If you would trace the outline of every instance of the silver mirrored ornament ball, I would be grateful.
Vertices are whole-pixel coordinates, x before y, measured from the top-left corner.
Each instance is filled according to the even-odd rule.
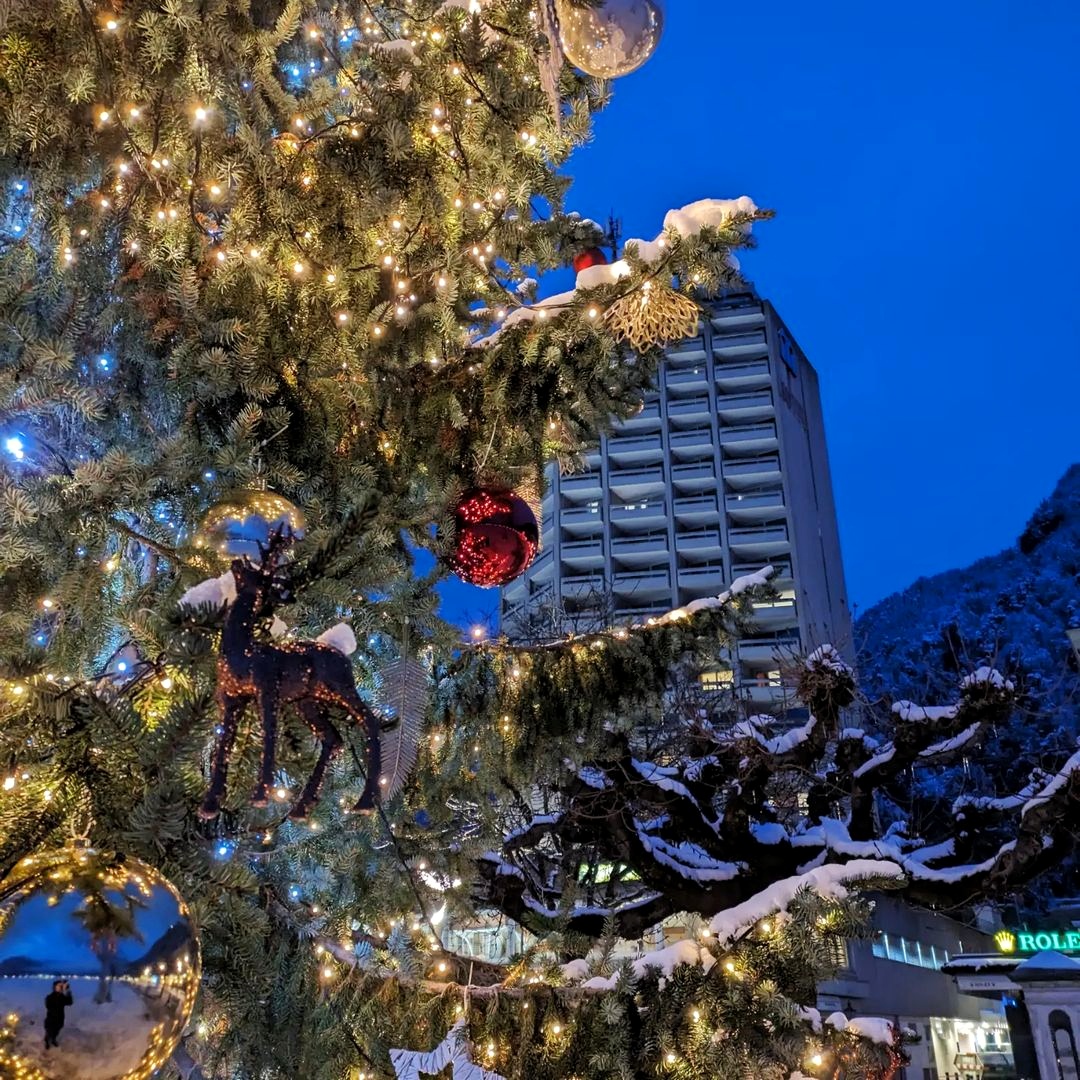
[[[661,0],[603,0],[594,6],[584,6],[572,0],[555,0],[560,42],[568,60],[586,74],[601,78],[610,79],[629,74],[645,63],[656,50],[663,30],[664,14]]]
[[[174,1051],[191,1014],[199,984],[200,960],[198,937],[186,905],[168,880],[139,860],[106,858],[87,848],[70,848],[23,861],[0,887],[0,1076],[39,1080],[148,1080],[159,1072]]]
[[[224,558],[235,558],[246,556],[257,562],[260,557],[259,543],[266,545],[274,529],[281,527],[286,535],[298,539],[303,537],[306,525],[304,513],[287,499],[269,490],[256,490],[235,491],[210,507],[200,524],[194,538],[195,546]]]

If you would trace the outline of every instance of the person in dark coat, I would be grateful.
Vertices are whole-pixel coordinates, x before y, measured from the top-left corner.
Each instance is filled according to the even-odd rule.
[[[66,1008],[74,1003],[69,985],[67,981],[58,980],[53,983],[53,990],[45,999],[46,1015],[44,1027],[45,1033],[45,1048],[58,1047],[57,1037],[64,1025]]]

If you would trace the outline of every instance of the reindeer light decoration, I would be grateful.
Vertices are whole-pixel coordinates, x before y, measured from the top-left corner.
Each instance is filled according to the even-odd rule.
[[[213,756],[210,785],[199,811],[204,820],[217,817],[225,793],[229,759],[245,708],[251,703],[257,707],[262,727],[262,752],[259,776],[251,801],[254,806],[267,806],[274,777],[277,728],[281,709],[292,705],[322,745],[318,760],[289,817],[295,820],[304,820],[317,800],[325,772],[333,756],[345,744],[341,733],[330,718],[331,710],[340,711],[366,730],[367,775],[365,789],[353,810],[370,813],[375,807],[379,791],[380,751],[378,718],[359,696],[347,656],[333,647],[312,641],[278,643],[259,640],[255,634],[256,622],[289,598],[287,582],[277,573],[279,554],[292,540],[279,529],[272,533],[267,546],[259,545],[261,561],[257,564],[246,558],[234,560],[231,567],[237,593],[227,612],[222,633],[217,668],[217,694],[222,713],[222,728]]]

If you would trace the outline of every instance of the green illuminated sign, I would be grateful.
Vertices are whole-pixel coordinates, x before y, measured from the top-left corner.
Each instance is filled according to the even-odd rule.
[[[1080,952],[1080,930],[1062,930],[1034,932],[1002,930],[995,935],[995,941],[1001,953],[1034,953],[1051,950],[1062,952]]]

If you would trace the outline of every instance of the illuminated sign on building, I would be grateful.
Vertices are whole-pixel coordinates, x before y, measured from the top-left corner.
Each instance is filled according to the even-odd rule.
[[[995,934],[995,941],[1001,953],[1034,953],[1050,950],[1066,953],[1073,952],[1080,952],[1080,930],[1062,930],[1036,932],[1003,930]]]

